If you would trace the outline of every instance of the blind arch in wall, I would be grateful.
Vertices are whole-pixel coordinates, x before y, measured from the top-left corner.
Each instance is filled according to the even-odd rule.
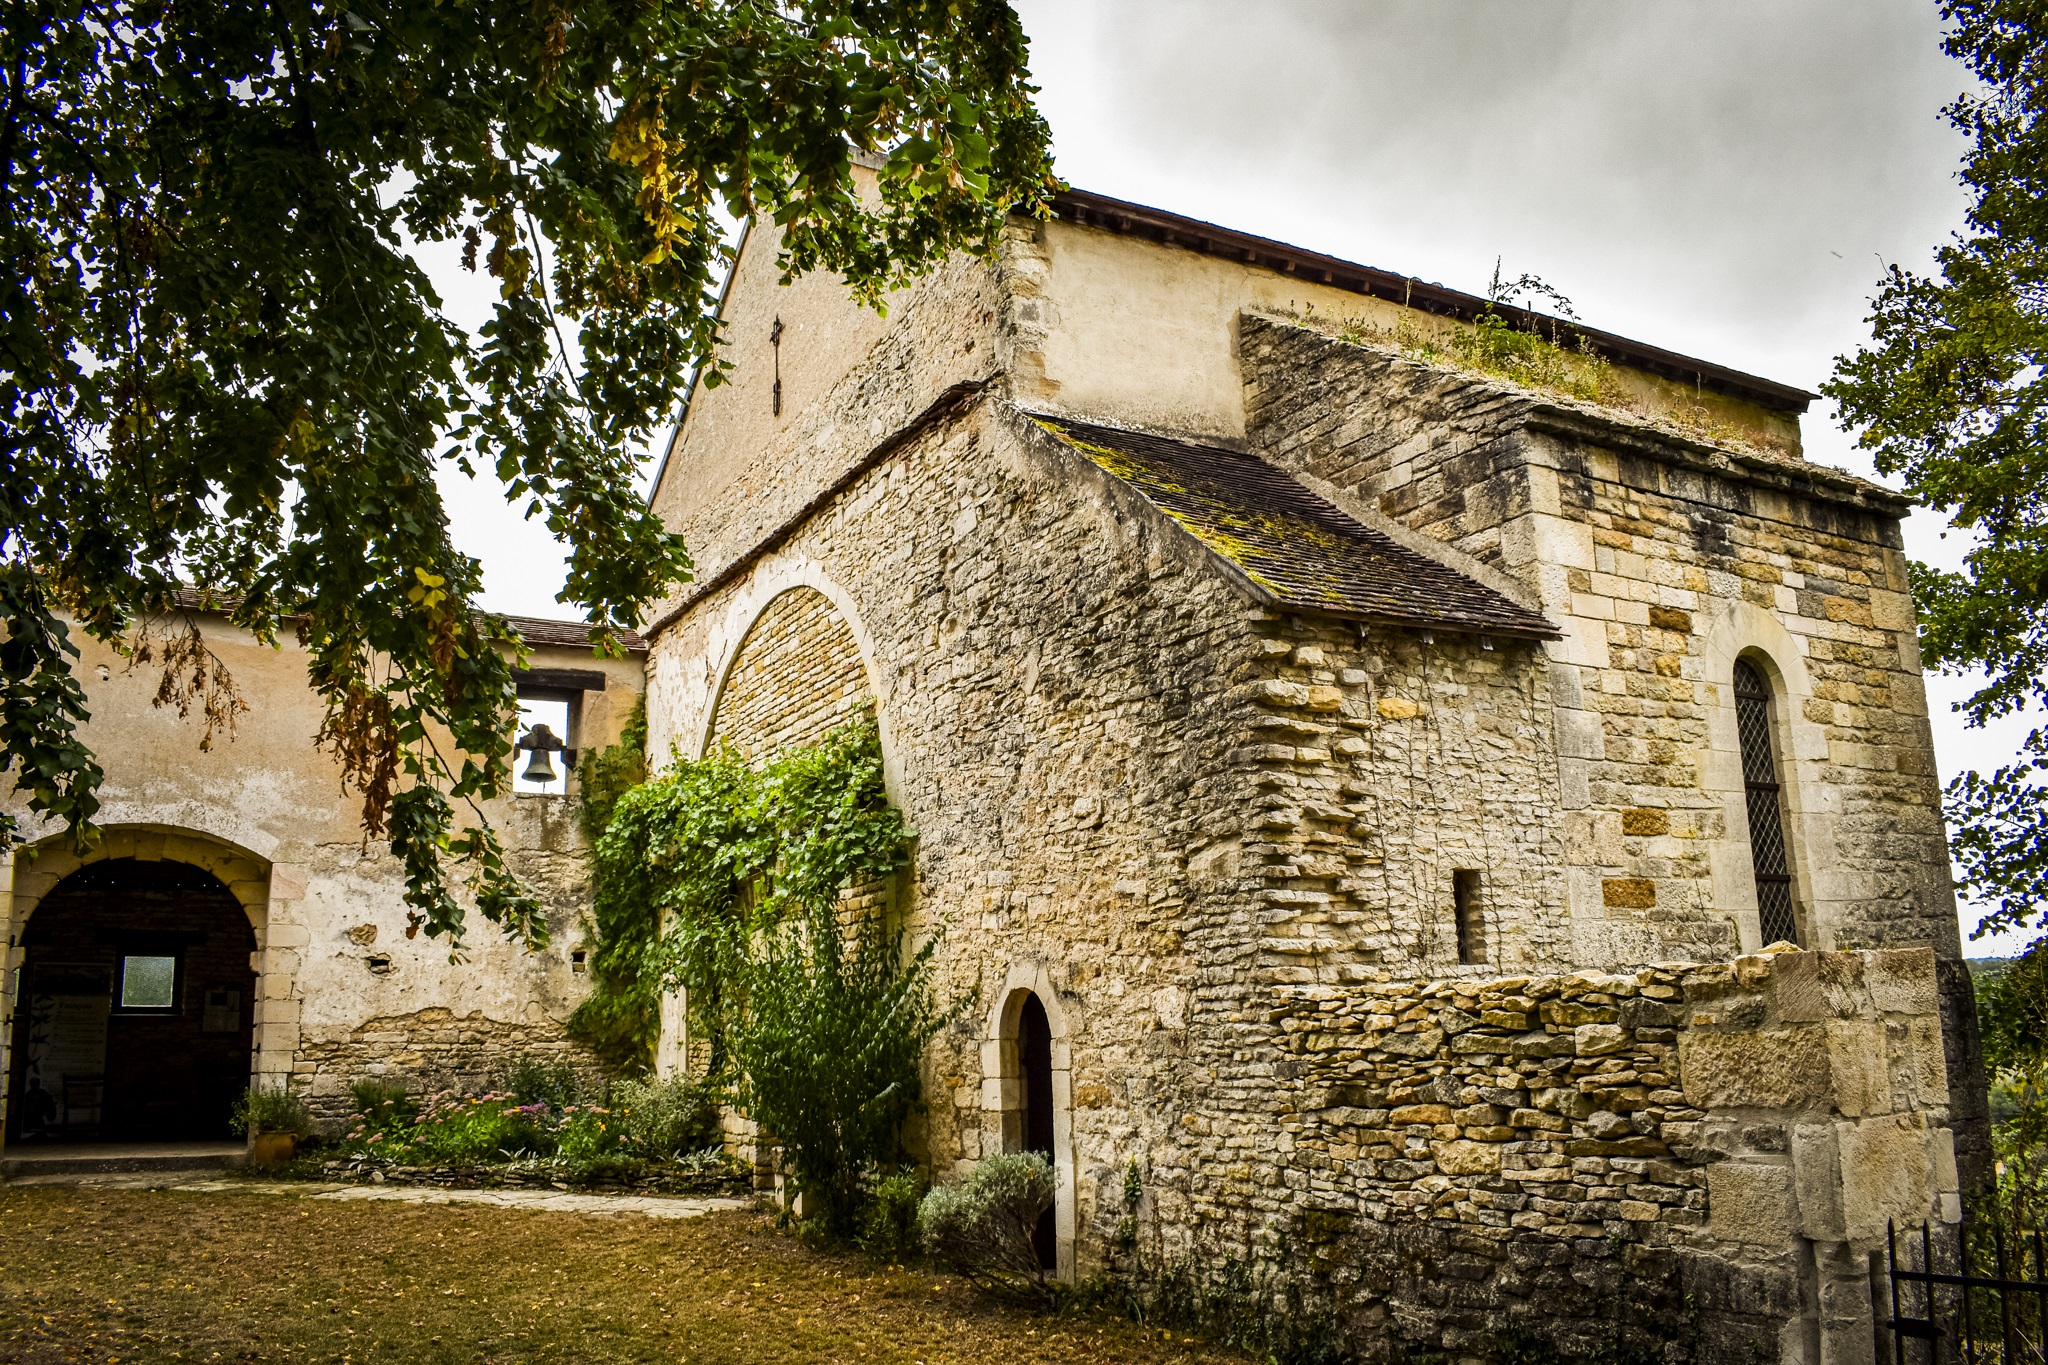
[[[872,702],[873,694],[852,626],[825,595],[810,586],[797,586],[778,594],[764,607],[738,647],[715,706],[708,745],[728,744],[749,762],[762,762],[785,750],[810,743]]]
[[[1792,891],[1790,838],[1784,816],[1783,797],[1773,731],[1772,694],[1764,675],[1748,659],[1738,659],[1733,665],[1733,686],[1760,931],[1764,945],[1786,940],[1803,946]]]

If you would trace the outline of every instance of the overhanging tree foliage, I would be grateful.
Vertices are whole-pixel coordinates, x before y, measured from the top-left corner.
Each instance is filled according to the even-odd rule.
[[[363,823],[403,860],[414,927],[459,938],[463,916],[446,863],[463,863],[480,912],[531,941],[544,927],[475,806],[507,788],[514,632],[473,608],[480,566],[454,550],[433,477],[442,454],[489,472],[572,548],[564,600],[584,610],[600,648],[689,571],[683,545],[637,502],[629,450],[665,418],[717,342],[712,287],[726,257],[719,214],[760,215],[780,227],[785,271],[834,270],[866,301],[956,250],[989,251],[1009,210],[1035,207],[1051,184],[1046,127],[1031,106],[1021,27],[1002,0],[709,0],[676,4],[483,0],[199,0],[26,0],[7,11],[0,60],[0,756],[37,819],[89,835],[101,773],[78,730],[88,715],[66,619],[117,648],[153,622],[166,634],[167,693],[232,719],[232,684],[180,608],[179,588],[196,584],[261,639],[295,631],[329,715],[321,736],[363,798]],[[452,325],[407,242],[462,241],[465,266],[490,273],[500,296],[479,341]],[[877,198],[858,197],[849,155],[854,148],[887,156]]]
[[[1972,139],[1961,177],[1973,195],[1966,230],[1938,251],[1935,277],[1891,268],[1874,303],[1874,344],[1841,361],[1824,389],[1884,473],[1903,474],[1909,490],[1978,536],[1960,574],[1912,566],[1924,658],[1945,671],[1985,670],[1989,682],[1963,706],[1972,725],[2048,702],[2048,354],[2048,58],[2048,4],[2041,0],[1952,0],[1942,10],[1951,27],[1944,46],[1983,82],[1946,111],[1953,124]],[[2015,761],[1990,774],[1964,773],[1947,789],[1954,848],[1966,888],[1993,906],[1979,933],[2037,924],[2048,899],[2048,730],[2034,729]]]

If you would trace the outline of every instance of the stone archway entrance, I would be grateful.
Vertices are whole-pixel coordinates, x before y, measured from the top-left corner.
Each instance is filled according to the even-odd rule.
[[[164,1142],[227,1139],[232,1102],[249,1082],[257,978],[252,963],[258,942],[243,904],[220,878],[191,863],[127,858],[94,861],[66,876],[42,897],[20,938],[22,956],[8,1067],[8,1141]]]

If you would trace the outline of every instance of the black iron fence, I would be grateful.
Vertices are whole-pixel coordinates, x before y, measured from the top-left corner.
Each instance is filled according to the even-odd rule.
[[[1888,1224],[1888,1282],[1893,1365],[2048,1365],[2048,1247],[2042,1232],[1969,1221],[1937,1230],[1924,1223],[1902,1235]]]

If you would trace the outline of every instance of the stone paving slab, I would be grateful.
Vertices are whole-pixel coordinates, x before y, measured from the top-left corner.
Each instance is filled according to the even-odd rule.
[[[199,1180],[171,1186],[179,1191],[212,1193],[227,1192],[287,1194],[332,1201],[375,1201],[417,1204],[470,1204],[594,1215],[637,1215],[660,1219],[679,1219],[752,1207],[749,1200],[727,1197],[688,1198],[655,1196],[586,1194],[556,1191],[463,1189],[392,1185],[345,1185],[237,1180]]]

